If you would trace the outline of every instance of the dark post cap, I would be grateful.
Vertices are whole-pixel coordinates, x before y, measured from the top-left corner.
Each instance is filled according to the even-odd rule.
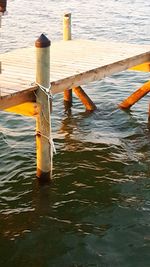
[[[0,12],[3,13],[6,11],[7,1],[8,0],[0,0]]]
[[[65,12],[64,17],[69,18],[71,17],[71,13],[66,13]]]
[[[35,47],[40,48],[49,47],[51,45],[51,41],[43,34],[41,34],[41,36],[37,39],[35,43]]]

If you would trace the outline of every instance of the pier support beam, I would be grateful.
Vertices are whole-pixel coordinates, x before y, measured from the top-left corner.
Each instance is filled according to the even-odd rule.
[[[65,112],[69,111],[71,109],[72,105],[72,89],[68,89],[70,90],[65,90],[64,93],[64,104]]]
[[[127,98],[118,105],[120,109],[121,108],[124,109],[128,109],[143,97],[148,93],[150,92],[150,81],[147,82],[141,87]]]
[[[40,182],[49,182],[51,178],[52,174],[52,160],[50,150],[51,152],[50,133],[50,113],[48,101],[48,97],[44,91],[42,91],[40,87],[39,88],[36,92],[36,99],[37,103],[39,106],[39,112],[37,116],[36,127],[36,134],[37,156],[37,176]],[[49,88],[50,84],[50,42],[48,38],[44,35],[42,34],[39,38],[35,43],[36,49],[36,83],[46,88]]]
[[[68,41],[71,40],[72,36],[71,38],[71,13],[66,13],[68,14],[64,14],[63,21],[63,39],[64,41]],[[72,105],[72,91],[71,89],[69,90],[65,90],[64,93],[64,103],[65,111],[67,111],[71,109]]]
[[[87,111],[93,111],[97,109],[95,104],[93,102],[89,97],[80,86],[78,87],[73,88],[73,91],[76,95],[81,101],[86,108]]]

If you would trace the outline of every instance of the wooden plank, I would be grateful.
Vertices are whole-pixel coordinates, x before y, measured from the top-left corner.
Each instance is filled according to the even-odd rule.
[[[72,40],[68,42],[63,41],[52,43],[51,50],[51,71],[50,75],[51,79],[51,87],[53,94],[59,93],[64,91],[64,89],[68,89],[80,86],[89,82],[103,79],[105,77],[113,74],[133,67],[144,63],[150,61],[150,50],[149,46],[143,45],[126,44],[86,40]],[[35,55],[34,57],[35,49],[33,48],[23,48],[0,55],[0,59],[2,62],[2,73],[0,77],[1,80],[0,85],[1,96],[15,92],[15,95],[20,93],[16,91],[23,91],[29,87],[29,91],[37,89],[37,86],[33,87],[29,85],[35,80]],[[0,106],[2,104],[2,96],[1,98]],[[21,94],[17,99],[21,98]]]
[[[82,85],[92,81],[99,80],[114,73],[125,70],[135,65],[136,65],[140,64],[143,60],[147,58],[147,55],[141,55],[135,57],[118,62],[102,67],[74,76],[61,80],[57,82],[52,82],[51,85],[51,89],[53,94],[59,93],[64,91],[64,88],[68,89]],[[36,85],[25,90],[18,92],[11,96],[3,99],[1,96],[0,101],[0,109],[2,109],[6,108],[5,105],[9,106],[10,105],[12,106],[14,100],[14,105],[25,102],[32,101],[28,95],[26,91],[30,90],[30,92],[35,90],[38,88]]]
[[[100,80],[115,73],[123,71],[128,69],[143,62],[147,61],[147,59],[149,56],[148,52],[144,54],[140,55],[129,58],[110,64],[94,69],[88,71],[71,77],[61,80],[60,80],[57,82],[52,82],[51,85],[51,89],[53,94],[59,93],[63,91],[64,88],[67,89],[75,87],[89,83],[95,81]]]

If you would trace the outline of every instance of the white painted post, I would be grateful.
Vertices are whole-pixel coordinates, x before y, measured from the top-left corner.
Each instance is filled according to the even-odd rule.
[[[52,156],[50,152],[51,151],[50,132],[50,113],[48,101],[48,96],[39,88],[36,92],[36,96],[37,96],[36,100],[39,105],[39,113],[37,117],[36,126],[36,135],[37,155],[37,176],[40,182],[49,182],[52,177]],[[50,84],[50,41],[43,33],[35,43],[36,51],[36,83],[46,88],[49,88]]]

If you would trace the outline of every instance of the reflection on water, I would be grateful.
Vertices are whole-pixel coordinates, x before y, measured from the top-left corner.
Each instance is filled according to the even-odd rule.
[[[117,266],[125,266],[128,261],[130,266],[137,266],[139,248],[142,255],[142,265],[146,265],[149,258],[147,251],[149,247],[149,155],[149,131],[146,114],[142,113],[142,120],[138,115],[141,108],[137,111],[126,112],[117,109],[117,105],[110,99],[104,102],[106,91],[101,92],[101,100],[96,113],[88,114],[84,111],[80,112],[81,105],[75,98],[73,112],[69,116],[62,111],[63,105],[58,107],[56,103],[61,102],[62,95],[55,101],[52,119],[53,125],[53,135],[58,154],[54,156],[54,172],[52,185],[40,187],[37,182],[35,175],[35,119],[10,115],[4,112],[1,118],[1,146],[3,151],[0,155],[2,164],[1,169],[1,202],[0,227],[1,265],[10,266],[26,265],[33,266],[33,262],[38,266],[111,266],[112,262]],[[98,91],[100,85],[96,85]],[[142,106],[147,100],[143,100]],[[6,252],[10,256],[6,258]]]
[[[150,133],[147,119],[148,105],[148,95],[134,106],[130,112],[121,111],[116,107],[123,99],[149,79],[149,73],[139,73],[130,71],[117,74],[106,78],[102,81],[89,84],[84,88],[96,104],[98,109],[93,113],[86,113],[81,103],[74,96],[72,112],[68,114],[64,114],[63,103],[63,98],[62,94],[54,96],[52,120],[53,136],[57,150],[54,160],[53,180],[50,186],[39,186],[35,176],[36,163],[35,148],[35,119],[28,118],[1,112],[0,121],[0,246],[0,266],[60,267],[95,267],[100,266],[149,267],[150,231],[149,221],[150,201],[149,202],[150,174],[149,162],[150,156]],[[52,41],[61,38],[61,19],[64,12],[68,11],[73,13],[73,38],[110,39],[135,43],[149,43],[149,5],[148,1],[139,0],[135,1],[108,0],[100,2],[86,1],[79,2],[74,0],[70,2],[45,0],[41,6],[41,1],[23,1],[15,0],[8,3],[8,15],[3,18],[3,26],[1,31],[0,52],[8,51],[17,47],[22,47],[33,44],[35,39],[41,34],[41,29],[47,33]]]

